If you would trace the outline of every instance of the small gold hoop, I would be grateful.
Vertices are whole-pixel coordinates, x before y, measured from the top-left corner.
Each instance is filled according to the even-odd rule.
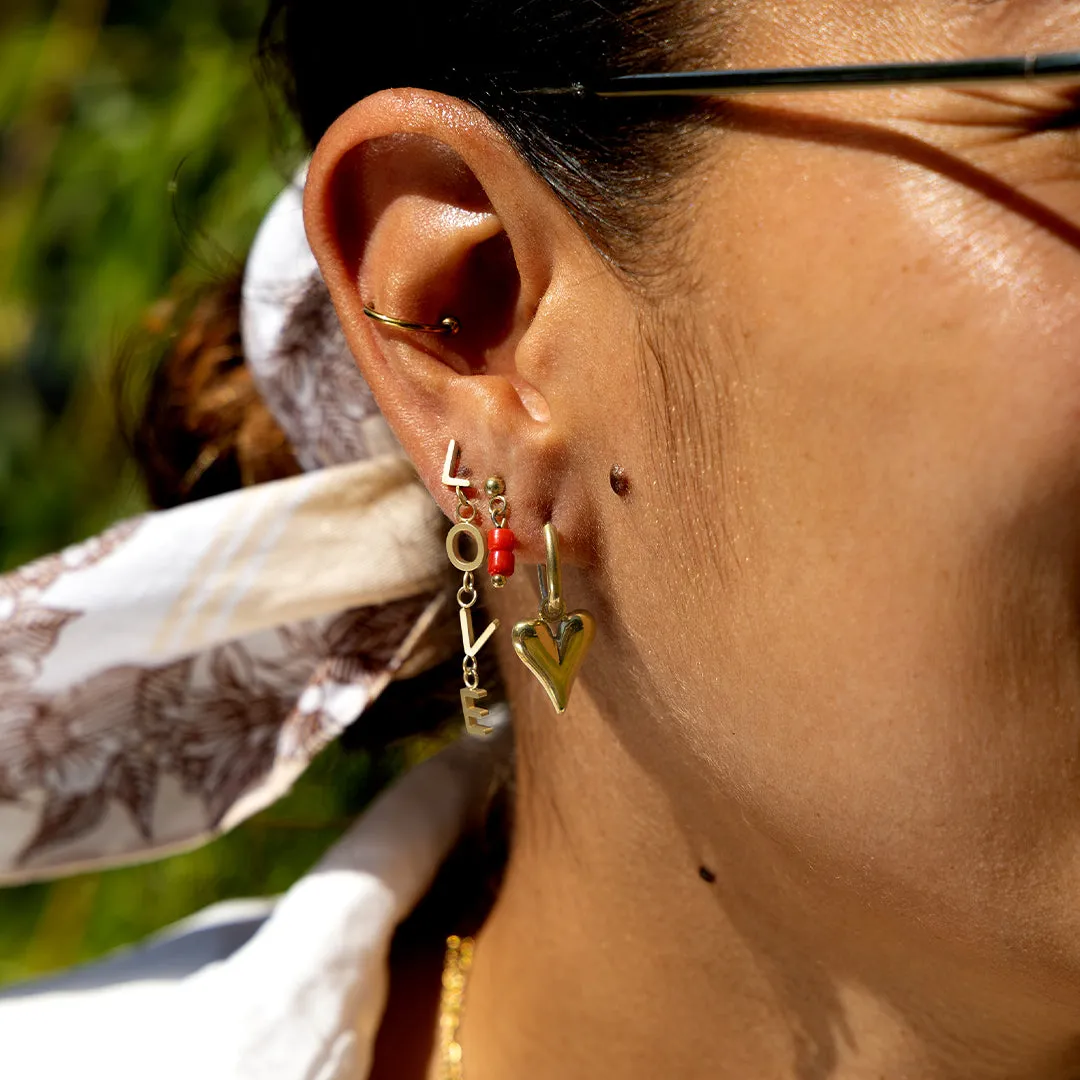
[[[501,528],[505,528],[507,523],[507,499],[503,496],[497,496],[491,499],[489,509],[490,515],[495,526]]]
[[[479,528],[469,521],[462,521],[453,527],[447,535],[446,544],[447,555],[452,564],[459,570],[468,573],[477,570],[483,564],[486,552],[484,538]],[[476,547],[476,555],[470,560],[465,558],[460,552],[460,540],[467,535],[472,539]]]
[[[544,619],[554,622],[565,616],[565,605],[561,593],[561,572],[560,568],[557,531],[551,522],[545,524],[543,530],[546,553],[546,566],[538,566],[537,570],[541,597],[540,612]]]
[[[459,522],[471,522],[475,519],[477,512],[476,508],[466,497],[463,492],[463,489],[459,487],[457,491],[458,504],[456,510],[456,515]]]
[[[464,609],[470,609],[476,604],[478,597],[475,588],[463,587],[457,591],[457,601],[460,607]]]
[[[451,336],[457,334],[460,329],[460,321],[452,316],[443,317],[437,324],[422,323],[403,320],[383,314],[365,304],[363,311],[366,316],[376,321],[395,328],[412,332]]]

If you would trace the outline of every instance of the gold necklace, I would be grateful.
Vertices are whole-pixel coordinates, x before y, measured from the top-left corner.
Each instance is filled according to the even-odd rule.
[[[443,973],[439,1020],[439,1057],[440,1065],[439,1080],[463,1080],[462,1048],[458,1040],[458,1031],[462,1019],[464,993],[473,958],[474,940],[468,937],[463,939],[455,935],[447,939]]]

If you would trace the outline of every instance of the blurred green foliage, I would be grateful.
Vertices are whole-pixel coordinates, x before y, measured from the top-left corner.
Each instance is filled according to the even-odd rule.
[[[56,4],[4,0],[0,18],[0,570],[89,535],[115,519],[142,509],[141,495],[119,435],[111,375],[128,332],[144,323],[156,299],[235,268],[268,205],[283,185],[282,132],[273,130],[251,64],[265,0],[62,0]],[[289,798],[237,831],[204,849],[151,865],[0,891],[0,983],[83,960],[157,929],[220,897],[277,893],[303,872],[380,785],[389,766],[334,748],[325,753]]]
[[[267,112],[253,72],[255,38],[265,0],[175,0],[169,3],[68,0],[49,5],[6,1],[0,21],[0,489],[0,566],[11,566],[95,530],[109,520],[139,508],[139,496],[118,439],[110,377],[128,332],[144,320],[152,303],[186,278],[222,276],[242,255],[267,205],[284,184]]]

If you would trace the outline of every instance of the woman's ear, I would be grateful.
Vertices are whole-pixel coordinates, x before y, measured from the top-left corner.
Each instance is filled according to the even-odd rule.
[[[543,558],[542,527],[560,505],[582,508],[582,498],[566,499],[578,482],[566,470],[575,426],[570,405],[581,392],[574,314],[581,304],[564,283],[588,278],[602,262],[561,203],[482,113],[457,100],[417,90],[394,90],[370,96],[340,117],[319,143],[307,175],[304,216],[309,239],[351,349],[390,424],[428,487],[449,515],[453,513],[454,493],[442,485],[443,459],[451,437],[461,446],[463,473],[471,473],[480,487],[487,475],[502,474],[511,493],[522,556]],[[461,325],[454,335],[427,335],[388,326],[364,316],[365,305],[396,318],[433,325],[450,315]],[[589,533],[589,523],[567,518],[557,524],[573,558],[573,536]]]

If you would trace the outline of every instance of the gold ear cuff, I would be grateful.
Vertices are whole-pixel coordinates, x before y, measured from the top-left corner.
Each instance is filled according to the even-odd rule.
[[[366,316],[374,320],[395,328],[412,332],[451,336],[459,332],[461,323],[453,316],[445,317],[435,324],[422,323],[403,320],[378,312],[368,305],[364,305],[363,311]]]

